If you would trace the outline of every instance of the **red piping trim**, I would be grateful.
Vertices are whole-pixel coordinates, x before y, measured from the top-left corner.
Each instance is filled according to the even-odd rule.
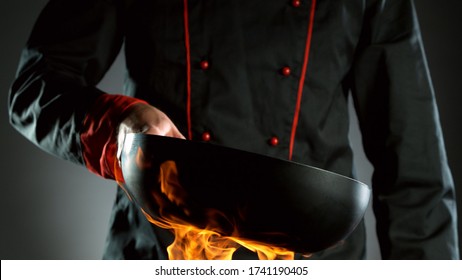
[[[187,92],[186,109],[187,119],[188,139],[191,140],[192,138],[191,113],[191,67],[190,46],[189,25],[188,4],[188,0],[184,0],[184,14],[183,12],[184,20],[185,43],[186,56],[187,76]]]
[[[315,11],[316,4],[316,0],[312,0],[310,14],[308,29],[307,34],[306,44],[305,48],[303,65],[298,87],[297,98],[291,134],[289,149],[289,160],[292,160],[293,151],[296,132],[299,118],[301,103],[304,84],[309,57],[312,35],[313,26]]]

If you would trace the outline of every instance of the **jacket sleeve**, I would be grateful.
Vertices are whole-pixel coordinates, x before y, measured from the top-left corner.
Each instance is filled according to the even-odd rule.
[[[50,0],[40,15],[22,53],[16,78],[10,90],[9,103],[10,123],[23,135],[44,150],[61,158],[80,164],[85,164],[91,171],[110,179],[113,175],[104,170],[107,163],[98,163],[104,161],[106,142],[114,141],[112,135],[117,116],[136,100],[128,97],[111,95],[104,93],[95,87],[110,66],[120,50],[123,38],[122,19],[119,6],[115,0]],[[81,143],[81,135],[86,143]],[[107,122],[111,117],[113,122]]]
[[[362,133],[365,152],[374,167],[372,182],[373,188],[373,207],[377,222],[377,232],[383,259],[455,259],[459,257],[458,249],[455,198],[453,182],[447,162],[437,109],[423,48],[418,24],[412,0],[380,0],[367,2],[363,30],[349,81]]]

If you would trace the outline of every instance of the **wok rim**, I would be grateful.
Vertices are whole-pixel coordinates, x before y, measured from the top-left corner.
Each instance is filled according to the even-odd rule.
[[[354,178],[331,171],[317,167],[302,163],[282,158],[279,158],[267,155],[245,150],[241,150],[237,148],[230,147],[223,145],[212,143],[207,143],[202,141],[190,140],[167,136],[163,136],[151,134],[137,133],[127,133],[123,139],[122,150],[125,150],[127,146],[130,147],[134,141],[145,141],[145,139],[153,138],[157,138],[180,143],[180,142],[184,142],[180,145],[200,145],[204,147],[209,146],[214,147],[220,149],[226,150],[231,153],[235,153],[242,154],[242,158],[245,155],[249,155],[245,157],[259,157],[262,159],[267,159],[273,161],[278,161],[291,165],[296,165],[318,171],[324,173],[332,175],[336,177],[340,177],[344,179],[352,181],[357,184],[370,190],[372,190],[370,186]],[[119,160],[122,159],[120,155]]]

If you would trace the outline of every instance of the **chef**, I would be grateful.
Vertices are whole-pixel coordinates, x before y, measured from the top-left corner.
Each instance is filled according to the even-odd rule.
[[[349,123],[347,97],[352,94],[360,125],[366,154],[373,165],[373,205],[382,257],[386,259],[458,259],[454,188],[447,162],[435,99],[423,50],[413,0],[232,0],[50,0],[38,19],[22,54],[18,72],[9,96],[9,112],[12,126],[45,151],[84,166],[104,178],[116,179],[118,139],[130,132],[148,133],[208,142],[307,164],[353,177],[352,151],[348,138]],[[166,247],[171,241],[171,234],[149,223],[138,208],[119,189],[113,210],[104,259],[167,259]],[[342,244],[313,255],[311,259],[361,259],[365,257],[365,230],[362,222]],[[123,94],[105,93],[96,87],[123,45],[126,59],[126,80]],[[242,252],[242,258],[252,258],[248,252]]]

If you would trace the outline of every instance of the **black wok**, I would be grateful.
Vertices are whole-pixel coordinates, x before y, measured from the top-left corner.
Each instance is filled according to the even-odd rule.
[[[252,153],[210,144],[144,134],[128,134],[125,139],[121,157],[122,173],[125,181],[124,187],[130,196],[152,217],[167,216],[190,223],[200,228],[208,228],[216,231],[225,236],[233,236],[265,243],[302,253],[309,253],[319,251],[334,245],[348,236],[362,219],[370,198],[370,188],[361,182],[327,171],[309,166]],[[166,162],[174,163],[177,169],[177,198],[173,198],[160,189],[159,177],[160,167]]]

